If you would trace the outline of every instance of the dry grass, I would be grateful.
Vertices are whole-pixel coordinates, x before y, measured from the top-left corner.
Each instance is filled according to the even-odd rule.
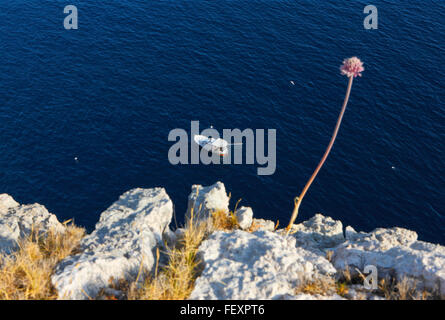
[[[317,277],[310,279],[304,279],[300,285],[296,288],[296,294],[300,293],[329,296],[335,293],[343,297],[347,297],[349,290],[348,286],[351,285],[363,284],[363,275],[352,276],[348,268],[341,273],[340,277],[336,280],[332,277],[327,276]],[[380,279],[377,289],[372,292],[376,295],[384,298],[387,300],[417,300],[440,299],[439,294],[426,291],[420,291],[416,289],[416,282],[407,278],[397,281],[393,278],[387,278],[385,279]],[[366,294],[370,292],[363,287],[363,291],[358,291],[356,296],[362,296],[362,299],[366,299]]]
[[[326,253],[326,259],[330,262],[332,262],[332,258],[333,258],[334,251],[330,250],[329,249]]]
[[[119,290],[114,295],[113,290],[104,290],[95,298],[109,299],[113,300],[123,298],[131,300],[184,300],[189,297],[194,287],[194,282],[199,274],[200,262],[197,256],[198,247],[209,234],[216,230],[232,230],[239,227],[233,212],[216,211],[208,220],[195,219],[192,214],[186,223],[182,237],[178,239],[174,247],[167,247],[165,253],[168,259],[167,264],[159,269],[160,252],[157,250],[156,265],[154,274],[147,273],[140,269],[138,277],[134,282],[110,280],[110,288]],[[43,234],[36,229],[28,236],[19,241],[17,250],[10,255],[0,255],[0,300],[49,300],[57,298],[57,293],[51,284],[51,276],[57,263],[69,255],[76,253],[80,241],[85,233],[84,229],[71,225],[67,225],[66,233],[58,233],[51,230]],[[316,295],[332,295],[336,293],[341,296],[348,296],[348,285],[362,283],[364,275],[353,276],[347,268],[337,280],[332,277],[322,276],[304,280],[297,288],[295,292]],[[374,293],[388,300],[417,300],[440,299],[439,295],[435,292],[416,290],[416,283],[406,278],[398,282],[393,277],[379,280],[378,288]],[[124,295],[116,297],[119,292]]]
[[[316,294],[321,295],[329,295],[333,294],[336,290],[335,282],[333,278],[327,277],[315,277],[312,279],[305,279],[300,286],[296,290],[297,293],[302,293],[314,295]]]
[[[242,199],[239,199],[236,204],[234,210],[227,213],[225,210],[219,210],[212,212],[211,219],[211,225],[212,231],[222,230],[223,231],[230,231],[240,229],[239,223],[235,214],[239,203]],[[246,231],[252,233],[260,229],[263,225],[257,222],[254,218],[250,227]],[[279,221],[278,219],[274,227],[274,231],[278,230],[279,225]]]
[[[51,230],[44,234],[39,233],[37,229],[33,229],[29,235],[18,242],[18,249],[10,255],[4,255],[0,256],[0,300],[47,300],[57,298],[57,294],[51,284],[51,275],[57,263],[69,255],[73,254],[85,232],[84,229],[71,225],[66,222],[67,228],[65,233],[58,233]]]
[[[347,283],[343,282],[337,282],[336,287],[336,293],[339,295],[343,297],[347,295],[349,291]]]
[[[354,282],[360,281],[364,281],[364,278],[362,274],[357,275],[353,280],[349,267],[350,266],[346,264],[346,266],[345,270],[342,270],[341,275],[342,278],[344,279],[345,283],[349,283],[350,284]],[[359,278],[362,277],[363,277],[363,279]]]
[[[393,277],[387,277],[385,278],[381,278],[378,283],[377,289],[372,291],[376,295],[388,300],[427,300],[429,299],[440,300],[440,296],[437,291],[432,292],[425,290],[418,290],[417,281],[404,277],[400,280],[398,280]],[[336,283],[343,284],[347,289],[347,285],[358,284],[362,285],[366,277],[359,272],[353,276],[348,268],[341,273],[340,280]],[[343,291],[339,286],[337,290],[338,294],[344,296],[338,291]],[[363,294],[370,292],[363,288]]]
[[[262,226],[262,225],[257,223],[255,219],[253,219],[252,223],[248,230],[247,231],[251,233],[252,233],[259,230]]]
[[[329,296],[335,294],[335,293],[343,297],[348,294],[348,288],[347,283],[343,282],[337,281],[332,277],[328,276],[315,276],[310,279],[304,279],[300,285],[296,288],[296,294],[301,293],[316,295]]]
[[[380,279],[379,283],[377,293],[382,296],[387,300],[429,300],[431,299],[436,300],[440,300],[440,295],[436,292],[432,292],[425,290],[417,290],[417,282],[411,279],[405,277],[398,281],[393,278]]]
[[[242,199],[239,199],[236,203],[234,210],[227,213],[225,210],[217,210],[213,212],[212,211],[211,218],[210,217],[211,223],[212,231],[221,230],[225,231],[229,231],[234,230],[239,228],[239,224],[236,216],[235,213],[237,209],[238,205]],[[229,198],[232,197],[230,193]]]
[[[347,297],[349,292],[349,286],[353,286],[357,291],[357,285],[362,285],[365,278],[364,274],[352,274],[348,267],[337,276],[337,278],[326,276],[316,276],[310,279],[304,279],[300,285],[296,288],[296,294],[301,293],[316,295],[322,295],[327,296],[335,293],[343,297]],[[389,278],[379,279],[378,288],[371,292],[387,300],[417,300],[440,299],[440,295],[436,292],[429,292],[425,290],[417,290],[417,282],[405,277],[399,281],[394,278]],[[364,288],[357,292],[357,297],[362,295],[362,299],[366,299],[366,295],[370,292]]]
[[[348,269],[345,269],[337,280],[327,276],[315,277],[311,279],[304,279],[300,285],[296,288],[296,294],[300,293],[329,296],[335,293],[343,297],[347,297],[349,292],[348,286],[353,285],[357,291],[357,284],[363,284],[364,275],[352,276]],[[437,290],[433,292],[418,289],[416,281],[405,277],[398,281],[394,278],[388,278],[390,277],[380,279],[377,289],[371,292],[374,294],[388,300],[440,300],[441,298]],[[366,299],[366,295],[370,292],[363,287],[363,289],[358,291],[356,299],[361,296],[361,299]]]
[[[234,213],[239,202],[238,201],[234,211],[219,210],[212,212],[210,216],[206,219],[194,216],[194,205],[191,210],[190,217],[186,218],[186,223],[181,238],[177,240],[173,247],[164,246],[166,247],[164,254],[168,257],[168,261],[163,267],[159,268],[159,263],[160,253],[158,249],[154,274],[146,270],[140,269],[139,274],[135,280],[131,282],[121,280],[116,282],[111,280],[110,285],[111,291],[116,290],[123,293],[123,299],[134,300],[184,300],[188,298],[193,290],[195,281],[199,273],[200,262],[197,256],[197,252],[200,245],[205,238],[214,231],[221,230],[227,231],[239,228],[238,222]],[[113,293],[109,294],[106,290],[102,290],[97,298],[114,300],[117,299]],[[196,211],[201,212],[201,207]]]
[[[197,256],[198,247],[205,238],[213,229],[212,227],[213,223],[209,220],[205,220],[195,219],[192,212],[191,217],[187,220],[182,238],[177,240],[176,245],[172,248],[167,247],[166,252],[168,259],[168,263],[158,271],[159,254],[159,250],[157,256],[157,261],[154,275],[145,272],[145,280],[141,283],[140,278],[128,285],[121,286],[119,289],[124,291],[127,299],[132,300],[184,300],[188,298],[194,287],[194,283],[198,275],[198,267],[200,262]],[[217,222],[222,224],[222,221]]]
[[[219,230],[228,231],[233,230],[238,228],[239,226],[237,219],[234,213],[231,210],[228,214],[225,210],[217,210],[212,213],[211,220],[213,230]]]

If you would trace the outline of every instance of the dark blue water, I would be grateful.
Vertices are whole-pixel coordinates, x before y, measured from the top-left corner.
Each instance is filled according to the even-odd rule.
[[[416,230],[422,240],[445,243],[445,149],[445,63],[445,4],[442,0],[409,1],[373,1],[379,10],[379,30],[364,30],[363,25],[365,1],[299,1],[263,0],[215,1],[189,0],[154,1],[140,0],[98,1],[10,0],[0,2],[0,193],[6,192],[22,203],[42,203],[62,220],[74,217],[77,224],[92,228],[102,212],[124,192],[135,187],[163,186],[174,201],[178,217],[183,216],[191,184],[211,184],[220,179],[232,193],[232,206],[239,197],[244,205],[252,206],[257,217],[279,220],[285,226],[293,207],[293,197],[300,192],[325,150],[341,106],[347,82],[338,69],[344,58],[357,55],[365,62],[366,72],[355,82],[346,115],[332,153],[303,202],[298,221],[306,220],[319,211],[365,232],[377,227],[400,226]],[[212,125],[216,128],[277,128],[277,170],[273,176],[257,176],[257,165],[212,166],[196,165],[171,166],[166,155],[172,143],[167,140],[169,131],[175,128],[190,129],[190,120],[199,120],[202,129]],[[79,30],[66,31],[63,27],[63,7],[70,4],[79,8]]]

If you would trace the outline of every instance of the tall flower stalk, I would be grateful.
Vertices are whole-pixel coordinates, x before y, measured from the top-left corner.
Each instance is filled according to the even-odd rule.
[[[338,133],[346,108],[349,98],[354,77],[361,76],[361,74],[364,70],[363,63],[357,57],[354,57],[343,60],[343,64],[340,68],[341,73],[349,78],[348,86],[342,108],[329,144],[323,156],[315,170],[303,189],[300,195],[294,199],[294,209],[289,223],[285,230],[288,234],[292,226],[298,215],[299,208],[304,197],[308,190],[327,158],[332,148]]]

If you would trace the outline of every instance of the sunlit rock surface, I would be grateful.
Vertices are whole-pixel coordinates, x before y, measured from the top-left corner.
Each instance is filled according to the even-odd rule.
[[[9,253],[16,249],[18,240],[29,235],[32,229],[37,230],[41,233],[45,233],[51,229],[56,232],[62,232],[65,230],[65,226],[59,222],[56,216],[48,212],[48,210],[43,206],[39,204],[21,205],[15,201],[12,197],[6,194],[0,194],[0,252]]]
[[[162,244],[163,233],[168,229],[173,213],[173,205],[164,188],[154,188],[152,189],[133,189],[123,194],[114,204],[101,214],[100,220],[96,225],[96,229],[82,240],[81,245],[82,253],[67,258],[59,264],[51,280],[57,290],[60,299],[82,299],[95,298],[101,289],[109,286],[110,279],[117,279],[135,280],[141,265],[148,270],[152,270],[155,263],[155,249]]]
[[[239,230],[231,232],[217,231],[201,244],[198,253],[204,264],[204,269],[200,277],[196,280],[195,287],[189,299],[281,299],[285,297],[294,295],[296,287],[305,278],[321,274],[334,274],[336,270],[323,256],[317,255],[300,247],[296,247],[296,241],[294,237],[284,237],[276,233],[268,231],[258,231],[251,233]]]
[[[379,277],[384,277],[390,275],[402,280],[404,277],[414,279],[420,289],[438,290],[443,297],[445,297],[445,247],[417,240],[417,234],[413,231],[401,228],[391,228],[389,229],[379,228],[369,233],[359,232],[355,232],[350,226],[347,230],[347,240],[335,248],[332,260],[335,267],[339,270],[343,270],[347,268],[353,272],[357,269],[362,270],[368,265],[372,265],[377,267]]]
[[[188,207],[186,215],[188,218],[192,212],[195,217],[199,219],[205,219],[210,216],[212,212],[221,210],[225,212],[229,212],[229,198],[226,191],[224,184],[221,182],[217,182],[210,186],[205,187],[200,185],[193,185],[191,192],[188,198]]]

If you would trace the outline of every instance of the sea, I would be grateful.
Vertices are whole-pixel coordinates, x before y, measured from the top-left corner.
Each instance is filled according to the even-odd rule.
[[[421,240],[445,244],[445,2],[441,0],[405,1],[293,0],[0,0],[0,193],[8,193],[21,203],[41,203],[61,221],[69,219],[91,231],[102,213],[126,191],[135,188],[164,187],[174,203],[178,224],[182,225],[192,184],[209,185],[221,180],[231,195],[231,209],[240,198],[240,205],[252,207],[255,217],[278,221],[282,228],[288,223],[293,207],[293,198],[299,194],[321,158],[329,142],[345,95],[348,79],[338,71],[343,59],[357,55],[364,63],[363,76],[354,80],[351,95],[336,142],[326,162],[303,200],[297,222],[301,222],[321,213],[361,231],[396,226],[415,230]],[[201,130],[212,127],[221,132],[225,129],[276,129],[276,170],[271,175],[258,175],[259,164],[171,164],[167,155],[175,142],[167,138],[173,129],[182,129],[190,133],[191,121],[199,121]],[[364,8],[372,3],[378,11],[377,29],[366,29]],[[77,7],[77,29],[65,29],[65,6]]]

